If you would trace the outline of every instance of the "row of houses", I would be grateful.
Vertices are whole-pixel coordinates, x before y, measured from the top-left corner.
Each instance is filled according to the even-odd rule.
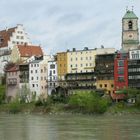
[[[140,58],[139,34],[138,23],[138,18],[133,11],[127,10],[122,20],[122,46],[121,50],[117,51],[113,48],[105,48],[103,45],[99,48],[95,48],[89,49],[88,47],[84,47],[84,49],[78,50],[75,47],[71,50],[67,50],[63,52],[57,52],[54,56],[45,55],[45,54],[41,46],[37,46],[32,44],[29,38],[22,25],[17,25],[17,27],[4,30],[0,32],[0,62],[1,66],[0,73],[2,74],[6,73],[6,82],[7,88],[6,94],[8,98],[13,98],[17,95],[24,95],[28,91],[30,94],[29,98],[35,95],[37,98],[40,96],[46,97],[54,92],[59,91],[70,94],[83,90],[93,91],[98,90],[101,92],[104,91],[109,95],[115,100],[119,100],[123,99],[125,95],[121,90],[128,87],[139,88],[140,66],[139,68]]]

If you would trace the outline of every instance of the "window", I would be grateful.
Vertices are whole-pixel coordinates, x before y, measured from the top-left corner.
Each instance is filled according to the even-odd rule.
[[[50,67],[50,69],[55,69],[55,65],[53,64],[51,64]],[[61,65],[61,64],[60,63],[60,65]]]
[[[107,84],[104,84],[104,87],[107,87]]]
[[[37,70],[35,70],[35,73],[37,73]]]
[[[139,54],[137,53],[133,54],[132,55],[132,59],[139,59]]]
[[[83,65],[84,64],[81,64],[81,68]]]
[[[71,60],[72,62],[72,57]]]
[[[119,76],[118,79],[118,81],[122,82],[123,80],[124,82],[124,76]]]
[[[118,73],[119,75],[123,75],[124,73],[124,68],[122,67],[118,69]]]
[[[71,67],[72,69],[72,64]]]
[[[33,85],[32,83],[32,87],[35,87],[34,83]]]
[[[112,83],[111,85],[112,89],[114,86]]]
[[[102,84],[98,85],[101,87],[99,88],[102,88]]]
[[[41,73],[43,73],[43,69],[41,69]]]
[[[128,29],[132,29],[133,27],[133,23],[134,22],[130,21],[128,23]]]
[[[55,74],[55,70],[53,70],[53,74]]]
[[[31,70],[31,73],[33,73],[33,70]]]
[[[124,60],[118,60],[118,66],[124,66]]]
[[[31,80],[35,79],[33,78],[35,77],[31,77]]]

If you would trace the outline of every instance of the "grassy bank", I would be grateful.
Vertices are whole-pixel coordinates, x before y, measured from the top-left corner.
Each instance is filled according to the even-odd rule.
[[[124,113],[140,113],[140,96],[138,96],[137,101],[135,104],[129,104],[125,102],[121,102],[117,103],[112,102],[111,98],[104,96],[102,96],[95,92],[79,92],[75,94],[71,95],[66,95],[59,93],[60,94],[55,94],[50,96],[46,99],[40,98],[36,101],[34,100],[30,103],[25,103],[26,100],[23,100],[23,98],[20,99],[19,97],[13,101],[9,103],[5,103],[5,96],[4,91],[5,87],[3,86],[1,87],[0,88],[0,112],[11,113],[39,113],[43,114],[48,113],[54,114],[65,113],[72,113],[91,114],[102,114],[107,113],[111,114]]]

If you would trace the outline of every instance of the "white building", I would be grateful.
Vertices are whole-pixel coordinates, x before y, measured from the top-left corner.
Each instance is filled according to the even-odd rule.
[[[46,97],[47,97],[47,81],[46,83],[47,75],[47,61],[45,60],[35,60],[31,62],[30,61],[29,68],[29,80],[30,90],[33,95],[36,95],[37,98],[41,96]]]
[[[129,58],[132,60],[136,60],[140,59],[140,49],[136,49],[134,50],[130,50],[129,53]]]
[[[10,57],[11,51],[15,45],[21,45],[26,43],[27,44],[31,44],[30,40],[23,26],[24,25],[18,24],[17,26],[13,28],[8,28],[10,29],[6,28],[5,30],[1,30],[0,33],[0,64],[3,64],[1,65],[4,66],[3,63],[5,63],[5,61],[9,61],[8,62],[10,61]],[[0,73],[3,73],[3,67],[2,67],[1,66]]]
[[[57,79],[58,81],[57,67],[57,63],[54,57],[52,57],[51,60],[48,61],[48,77],[47,81],[48,89],[48,95],[51,95],[53,89],[54,91],[57,86],[58,86]]]

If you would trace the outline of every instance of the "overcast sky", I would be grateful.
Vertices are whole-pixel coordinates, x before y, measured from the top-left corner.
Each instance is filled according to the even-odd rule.
[[[126,6],[129,6],[130,11],[133,4],[134,8],[134,11],[140,19],[140,0],[0,0],[0,28],[1,30],[7,27],[13,27],[19,24],[23,24],[33,44],[40,44],[48,54],[52,54],[58,51],[64,51],[68,49],[76,48],[79,49],[83,49],[83,47],[96,48],[100,47],[102,44],[106,47],[114,47],[119,50],[121,46],[121,20],[124,15],[126,11]],[[139,23],[140,26],[140,20]]]

